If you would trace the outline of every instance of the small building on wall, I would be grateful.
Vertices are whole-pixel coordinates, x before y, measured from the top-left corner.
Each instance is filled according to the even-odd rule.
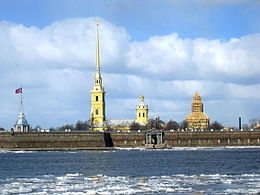
[[[23,101],[22,96],[23,92],[22,87],[18,89],[14,92],[17,94],[20,94],[21,96],[21,110],[18,116],[18,119],[14,125],[14,129],[13,132],[29,132],[29,127],[30,127],[27,121],[23,112]]]
[[[152,144],[156,145],[159,144],[157,145],[163,144],[163,132],[161,130],[155,129],[150,129],[152,130],[148,130],[146,133],[146,144]]]
[[[18,120],[16,122],[14,126],[14,132],[29,132],[29,125],[25,117],[24,113],[20,112],[18,116]]]
[[[209,126],[210,120],[209,116],[206,115],[203,111],[203,103],[200,95],[198,92],[194,95],[192,105],[192,113],[188,116],[186,116],[186,120],[188,127],[188,129],[207,129]]]

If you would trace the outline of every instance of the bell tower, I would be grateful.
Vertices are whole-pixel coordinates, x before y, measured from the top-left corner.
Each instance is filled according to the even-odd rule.
[[[141,100],[140,105],[139,103],[136,107],[137,121],[140,122],[147,123],[148,121],[148,104],[147,106],[144,102],[144,98],[143,94],[141,94],[140,99]]]
[[[99,35],[98,28],[99,22],[98,18],[96,19],[97,25],[97,37],[96,56],[96,71],[94,77],[94,86],[92,87],[91,94],[91,117],[90,115],[91,121],[93,126],[102,126],[102,125],[105,120],[105,93],[104,88],[102,84],[102,77],[100,71],[100,66],[99,47]]]

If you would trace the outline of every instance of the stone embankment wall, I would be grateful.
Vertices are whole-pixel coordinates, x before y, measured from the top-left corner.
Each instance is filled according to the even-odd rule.
[[[81,149],[95,147],[104,147],[106,146],[104,133],[98,132],[89,133],[85,132],[68,132],[70,133],[64,132],[51,132],[49,133],[15,133],[13,136],[9,133],[0,133],[0,149],[22,149],[20,148],[27,149],[29,148],[34,149],[38,149],[42,150],[47,149]]]
[[[231,132],[165,132],[163,138],[165,144],[172,147],[193,146],[207,147],[226,146],[260,146],[260,131],[241,131],[233,132],[235,131]]]
[[[87,132],[51,132],[49,133],[15,133],[13,136],[9,133],[0,133],[0,149],[34,150],[38,150],[79,149],[104,149],[110,147],[145,147],[146,137],[145,132],[121,132],[117,133]],[[260,131],[245,131],[241,132],[163,132],[163,142],[166,147],[205,147],[228,146],[260,146]]]
[[[166,147],[207,147],[228,146],[260,146],[260,131],[242,131],[236,132],[231,132],[163,132],[163,142]],[[139,147],[145,145],[146,138],[144,132],[137,133],[110,133],[111,139],[115,147]]]
[[[132,132],[130,133],[110,133],[111,140],[112,140],[114,148],[115,147],[140,147],[145,145],[146,140],[146,136],[145,132]]]

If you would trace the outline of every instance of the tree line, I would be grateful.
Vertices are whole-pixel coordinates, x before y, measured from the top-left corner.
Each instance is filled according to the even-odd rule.
[[[136,122],[131,125],[130,129],[133,130],[146,129],[150,129],[154,128],[164,130],[169,130],[173,129],[174,130],[182,129],[186,130],[188,126],[186,120],[181,121],[183,122],[178,122],[171,119],[169,121],[165,122],[161,120],[156,120],[152,118],[148,120],[148,124],[144,127],[142,127]],[[59,131],[72,130],[70,131],[77,130],[89,130],[91,127],[91,122],[90,120],[84,121],[79,121],[81,120],[77,121],[75,125],[73,124],[68,124],[57,127],[56,128],[52,127],[49,129],[52,131]],[[243,124],[242,127],[245,130],[252,129],[256,127],[256,126],[260,124],[260,119],[256,118],[248,120],[248,123]],[[217,121],[213,121],[210,125],[208,129],[212,129],[215,130],[219,129],[223,129],[224,127],[221,123]],[[41,127],[38,125],[31,129],[35,131],[39,129],[41,130]],[[113,126],[108,129],[113,130]]]
[[[148,125],[152,128],[155,128],[163,130],[169,130],[174,129],[172,130],[184,129],[184,130],[188,128],[188,125],[186,120],[184,120],[181,122],[179,122],[179,123],[171,119],[167,122],[165,122],[161,120],[157,121],[153,119],[149,119]],[[224,127],[220,122],[216,121],[215,121],[211,123],[208,129],[212,129],[215,130],[224,128]]]
[[[89,130],[89,129],[91,126],[91,124],[89,120],[87,121],[82,121],[78,120],[75,125],[73,124],[69,124],[63,125],[59,127],[53,128],[55,127],[51,127],[50,130],[51,131],[59,131],[72,130],[70,131],[77,130]],[[36,126],[31,130],[36,131],[43,129],[38,125]]]
[[[242,129],[246,130],[250,129],[254,129],[256,127],[260,125],[260,118],[254,118],[252,119],[251,119],[247,122],[249,123],[246,123],[242,124]]]

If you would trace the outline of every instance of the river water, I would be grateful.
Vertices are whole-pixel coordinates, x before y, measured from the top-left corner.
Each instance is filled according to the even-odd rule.
[[[155,193],[166,194],[260,194],[260,147],[251,148],[180,148],[160,150],[138,149],[124,149],[96,151],[0,151],[0,194],[151,194]]]

